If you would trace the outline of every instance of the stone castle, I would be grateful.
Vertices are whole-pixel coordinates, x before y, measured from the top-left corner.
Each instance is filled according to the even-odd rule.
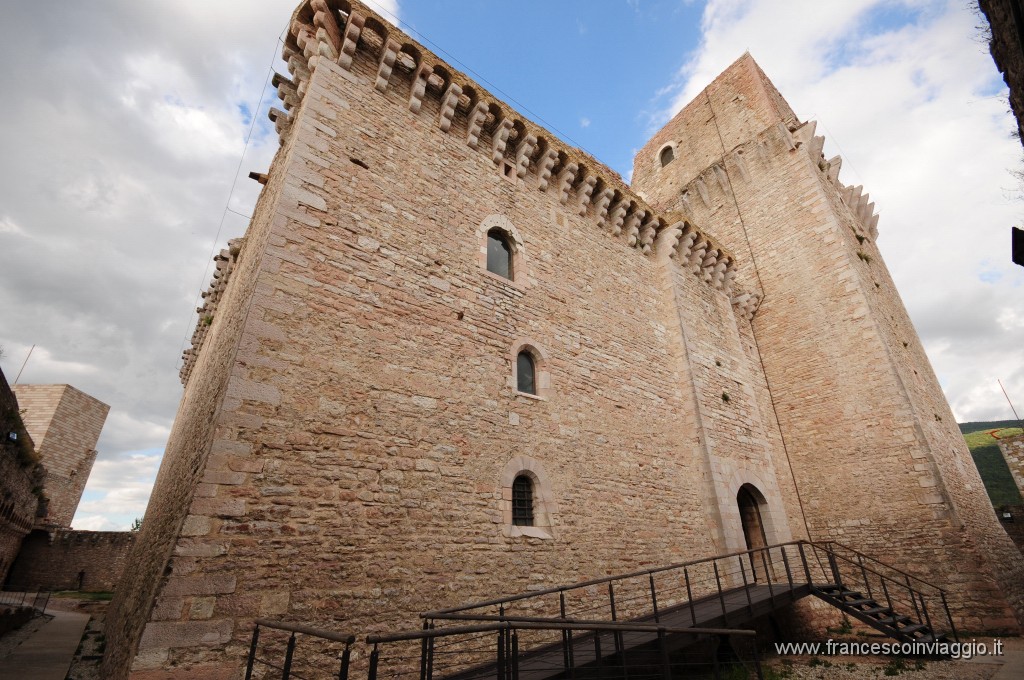
[[[748,54],[741,57],[651,139],[636,157],[632,184],[521,115],[357,1],[307,0],[293,14],[284,51],[291,75],[274,78],[284,109],[270,110],[282,144],[269,171],[247,235],[223,251],[181,374],[185,390],[141,532],[107,619],[105,671],[110,678],[234,677],[243,662],[254,618],[267,617],[363,632],[418,625],[417,611],[795,539],[837,540],[948,587],[953,618],[968,630],[1016,629],[1024,617],[1024,561],[1001,527],[876,244],[878,218],[866,193],[839,181],[840,158],[825,159],[813,122],[801,122]]]

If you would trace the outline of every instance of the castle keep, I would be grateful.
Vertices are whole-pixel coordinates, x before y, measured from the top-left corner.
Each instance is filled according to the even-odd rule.
[[[952,618],[970,630],[1016,628],[1024,613],[1024,562],[996,520],[961,435],[877,248],[877,215],[862,188],[842,185],[838,158],[826,161],[813,122],[800,122],[751,57],[745,54],[650,140],[635,158],[633,184],[522,116],[358,2],[308,0],[293,15],[284,52],[291,75],[274,78],[283,104],[270,112],[282,140],[246,236],[223,251],[181,374],[185,390],[149,507],[107,621],[107,677],[232,677],[242,663],[254,619],[263,616],[361,632],[416,626],[418,611],[795,539],[837,540],[949,588]]]

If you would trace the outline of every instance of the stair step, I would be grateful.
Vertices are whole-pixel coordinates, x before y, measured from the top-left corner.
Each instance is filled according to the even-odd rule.
[[[877,606],[878,604],[875,600],[868,598],[859,598],[844,602],[847,606],[858,607],[867,604],[869,604]]]
[[[878,614],[892,614],[892,609],[888,607],[879,606],[869,609],[861,610],[861,613],[871,616]]]
[[[907,626],[898,628],[899,632],[904,634],[908,634],[915,633],[922,630],[928,630],[927,626],[923,624],[912,624]]]
[[[902,615],[890,616],[892,617],[881,618],[876,621],[883,624],[892,626],[896,624],[913,621],[910,618]]]

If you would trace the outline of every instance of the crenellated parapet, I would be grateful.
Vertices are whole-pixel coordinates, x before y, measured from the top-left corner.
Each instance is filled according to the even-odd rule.
[[[871,202],[867,193],[863,191],[863,186],[848,186],[839,181],[838,176],[843,161],[839,155],[827,161],[822,152],[825,138],[815,134],[817,122],[809,121],[790,133],[794,148],[804,148],[818,168],[837,189],[843,201],[862,228],[875,240],[878,235],[877,226],[879,217],[875,210],[875,203]]]
[[[191,373],[213,322],[218,306],[244,242],[243,238],[228,240],[228,248],[220,251],[214,258],[215,268],[208,290],[202,293],[203,304],[196,309],[199,318],[191,340],[191,346],[182,353],[183,364],[178,373],[182,384],[187,385]]]
[[[735,201],[733,184],[751,185],[751,164],[760,164],[767,167],[769,155],[774,152],[807,152],[828,183],[833,185],[859,225],[873,239],[877,237],[878,216],[874,211],[875,206],[861,186],[854,187],[846,186],[838,180],[841,157],[825,160],[823,153],[824,137],[815,135],[816,123],[811,121],[791,129],[781,122],[764,130],[754,139],[737,147],[711,164],[684,186],[680,193],[681,204],[689,215],[708,220],[720,204]],[[735,275],[731,263],[726,264],[722,275],[715,273],[715,269],[722,266],[720,262],[709,263],[711,268],[702,265],[709,255],[716,247],[703,243],[699,234],[695,231],[680,239],[680,247],[690,249],[685,257],[689,265],[710,284],[724,278],[731,282]],[[731,294],[732,302],[741,316],[750,319],[762,300],[761,293],[736,291]]]
[[[325,59],[348,71],[361,59],[371,67],[373,88],[384,95],[400,88],[410,113],[421,117],[426,110],[437,111],[435,125],[441,131],[458,137],[469,147],[487,155],[498,173],[548,194],[568,212],[588,219],[598,230],[647,256],[653,255],[660,234],[673,243],[668,255],[707,284],[733,297],[735,284],[735,259],[721,245],[695,227],[692,219],[671,220],[657,213],[614,172],[580,150],[564,144],[549,131],[529,121],[460,72],[454,69],[361,3],[348,0],[307,0],[294,12],[282,52],[291,77],[275,75],[274,81],[285,110],[272,109],[270,114],[283,143],[291,131],[291,117],[303,99],[313,73]],[[429,98],[437,101],[437,108],[422,105]]]

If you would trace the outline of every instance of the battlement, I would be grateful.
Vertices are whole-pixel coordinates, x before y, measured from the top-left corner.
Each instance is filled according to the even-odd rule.
[[[294,12],[282,54],[292,78],[276,75],[273,81],[285,110],[271,109],[270,114],[283,144],[291,130],[292,114],[301,106],[317,66],[327,60],[350,72],[355,60],[365,59],[376,65],[373,87],[382,94],[395,87],[407,88],[409,112],[422,116],[425,99],[434,98],[440,108],[435,123],[442,132],[461,135],[469,147],[489,155],[500,173],[534,183],[541,192],[549,192],[566,209],[589,218],[598,230],[647,255],[655,254],[663,243],[664,253],[709,285],[729,296],[742,316],[749,318],[756,306],[749,303],[758,296],[740,289],[736,281],[736,258],[710,235],[695,226],[691,217],[680,214],[660,214],[614,172],[589,155],[560,141],[555,135],[522,116],[361,3],[342,0],[307,0]]]
[[[178,374],[183,385],[187,384],[216,313],[218,305],[225,289],[244,242],[244,238],[229,240],[227,249],[223,249],[214,257],[215,269],[208,289],[202,293],[203,304],[196,309],[198,320],[191,339],[190,347],[185,350],[182,355],[183,363]]]

